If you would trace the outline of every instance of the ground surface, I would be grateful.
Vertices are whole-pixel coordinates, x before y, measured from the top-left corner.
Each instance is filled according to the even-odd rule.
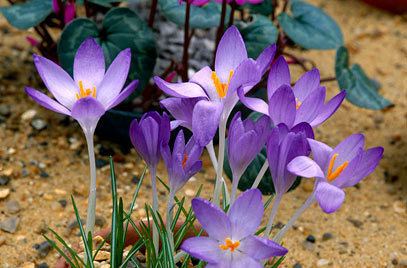
[[[301,267],[329,266],[334,267],[392,267],[398,263],[398,267],[407,267],[407,218],[406,209],[407,177],[407,126],[407,24],[405,19],[372,9],[355,0],[341,1],[315,0],[311,2],[322,5],[341,25],[347,45],[350,49],[352,61],[360,63],[366,70],[368,74],[382,82],[381,93],[396,105],[393,109],[386,111],[369,111],[358,108],[346,102],[330,120],[317,130],[316,137],[332,146],[352,133],[364,132],[369,146],[385,146],[385,156],[378,169],[356,188],[347,189],[346,202],[337,213],[330,215],[323,214],[317,206],[311,207],[296,224],[296,228],[289,232],[284,242],[290,250],[283,267]],[[25,40],[26,33],[8,27],[4,19],[0,17],[0,104],[10,106],[10,115],[4,109],[0,122],[0,197],[0,221],[13,225],[13,219],[19,221],[15,233],[0,231],[0,267],[30,267],[44,263],[53,266],[57,257],[56,252],[42,249],[43,257],[34,246],[44,241],[43,235],[48,225],[74,242],[78,240],[76,228],[72,229],[74,215],[68,197],[73,193],[83,216],[86,208],[88,168],[86,148],[82,134],[77,124],[43,108],[28,99],[23,92],[23,85],[39,86],[39,81],[31,60],[31,52]],[[134,151],[126,155],[122,154],[117,146],[97,139],[98,159],[106,161],[106,149],[112,149],[115,153],[119,192],[128,204],[135,186],[131,179],[140,175],[143,164]],[[108,166],[98,168],[98,205],[99,225],[109,226],[111,208]],[[312,185],[304,182],[297,190],[286,195],[277,220],[284,223],[310,193]],[[200,184],[205,183],[204,196],[212,194],[212,185],[208,182],[213,176],[208,157],[204,156],[205,168],[183,190],[186,195],[192,196]],[[334,51],[304,53],[316,61],[323,77],[333,75]],[[141,206],[150,196],[149,183],[147,179],[140,194],[139,206],[134,213],[135,218],[145,217]],[[330,97],[337,92],[337,83],[326,83]],[[41,125],[43,119],[48,127],[40,131],[34,129],[33,125]],[[316,238],[315,243],[304,242],[309,234]],[[166,196],[163,190],[160,199],[164,202]],[[297,77],[300,70],[294,68]],[[161,168],[160,175],[165,176]]]

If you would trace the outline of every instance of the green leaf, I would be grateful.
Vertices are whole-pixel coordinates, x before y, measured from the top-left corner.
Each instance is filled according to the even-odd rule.
[[[219,25],[220,21],[221,5],[214,2],[211,2],[202,7],[195,6],[191,5],[190,14],[190,27],[195,28],[204,29],[216,27]],[[159,0],[159,4],[161,13],[169,20],[175,23],[175,24],[183,26],[185,22],[186,5],[185,1],[179,4],[178,0]],[[228,21],[229,14],[230,12],[228,7],[226,18],[225,21]]]
[[[323,10],[299,0],[296,0],[291,2],[291,8],[292,16],[290,16],[284,12],[278,16],[278,20],[284,31],[292,40],[300,46],[306,49],[320,49],[324,50],[329,49],[336,49],[344,44],[342,33],[336,22],[327,14]]]
[[[257,58],[264,49],[271,44],[276,43],[278,35],[278,30],[273,24],[271,20],[267,17],[262,15],[253,15],[253,21],[247,24],[243,23],[237,24],[244,40],[247,48],[249,57],[253,58]]]
[[[64,29],[58,44],[58,51],[59,59],[63,68],[72,74],[74,57],[79,46],[87,37],[94,37],[103,48],[107,66],[109,66],[118,53],[127,48],[131,48],[132,54],[131,66],[128,80],[140,79],[139,89],[144,88],[152,75],[157,56],[156,45],[153,32],[148,27],[146,23],[142,20],[131,10],[127,8],[112,8],[106,15],[100,28],[92,21],[88,19],[80,18],[73,21]],[[136,90],[135,94],[140,94],[141,90]]]
[[[112,7],[112,3],[124,2],[124,0],[87,0],[91,3],[105,7],[110,8],[108,7]]]
[[[31,0],[21,4],[14,4],[8,7],[1,7],[0,11],[11,25],[19,29],[27,29],[36,26],[46,19],[47,16],[52,13],[52,0]]]
[[[266,0],[259,4],[247,4],[246,3],[245,8],[248,8],[252,14],[260,14],[266,16],[270,15],[273,11],[273,7],[272,2],[271,0]]]
[[[378,110],[387,108],[393,105],[390,101],[382,97],[378,92],[380,85],[379,83],[368,77],[362,68],[359,64],[354,64],[349,68],[349,51],[344,47],[340,47],[337,51],[335,69],[337,80],[340,88],[347,91],[346,98],[353,104],[360,107],[369,109]]]

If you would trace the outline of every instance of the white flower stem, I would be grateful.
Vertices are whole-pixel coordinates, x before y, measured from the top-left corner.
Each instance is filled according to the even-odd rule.
[[[95,159],[94,144],[93,135],[94,135],[93,131],[84,131],[85,135],[88,149],[89,162],[90,170],[90,180],[88,200],[87,216],[86,223],[86,235],[87,237],[90,231],[92,236],[94,232],[95,220],[96,198],[96,168]]]
[[[269,237],[272,227],[273,223],[275,218],[280,204],[283,196],[283,194],[276,194],[276,196],[274,200],[273,205],[269,219],[264,235],[265,237]]]
[[[175,195],[173,190],[170,190],[169,199],[168,198],[167,209],[167,219],[166,223],[167,233],[170,241],[171,251],[174,252],[175,252],[174,244],[174,240],[173,233],[171,227],[171,226],[173,222],[173,213],[174,201]]]
[[[315,196],[313,192],[309,197],[299,209],[295,212],[291,218],[287,223],[277,234],[273,239],[276,243],[280,243],[285,234],[293,225],[296,221],[307,208],[315,202]]]
[[[266,172],[269,166],[267,158],[266,158],[264,163],[255,180],[251,188],[252,189],[253,189],[257,188],[261,181],[261,180]]]
[[[214,151],[213,139],[207,146],[206,144],[206,148],[210,157],[211,161],[215,171],[217,170],[217,161],[218,161],[216,157],[215,150]],[[228,189],[225,181],[222,175],[222,182],[223,186],[225,189],[225,195],[224,197],[226,200],[228,204],[230,200],[229,195]]]
[[[158,211],[158,195],[156,183],[156,168],[154,165],[153,167],[149,167],[151,179],[152,188],[153,200],[153,204],[152,206],[153,212],[157,217]],[[159,244],[158,225],[157,227],[155,223],[153,223],[153,244],[155,249],[155,253],[157,257],[158,256],[159,250]]]
[[[233,175],[232,187],[231,192],[230,204],[231,206],[234,202],[236,198],[238,186],[239,181],[241,177],[241,174],[235,174],[237,175]]]
[[[214,204],[219,205],[222,182],[223,165],[224,159],[225,144],[226,130],[226,125],[227,121],[223,116],[222,118],[219,127],[219,145],[218,160],[216,172],[216,177],[215,188],[213,198]]]

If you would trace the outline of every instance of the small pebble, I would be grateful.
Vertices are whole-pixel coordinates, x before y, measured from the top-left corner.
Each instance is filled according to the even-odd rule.
[[[312,251],[315,249],[315,244],[308,241],[303,241],[302,245],[305,250]]]
[[[308,235],[306,239],[306,241],[310,242],[311,243],[315,243],[316,239],[313,235]]]
[[[322,237],[322,241],[326,241],[332,239],[333,238],[333,234],[329,233],[324,233]]]
[[[39,264],[38,264],[36,268],[49,268],[48,264],[44,262]]]
[[[49,176],[49,174],[43,170],[41,170],[40,175],[40,177],[44,178],[48,178]]]
[[[20,221],[20,218],[16,216],[12,216],[12,217],[7,218],[1,222],[0,223],[0,229],[6,232],[11,233],[15,233],[15,232],[17,229],[18,225]]]
[[[191,197],[195,196],[195,191],[191,189],[186,189],[185,191],[185,195]]]
[[[35,119],[31,121],[31,125],[35,130],[39,131],[43,130],[47,128],[47,122],[45,120],[37,118],[38,119]]]
[[[4,189],[0,189],[0,200],[3,199],[5,199],[10,193],[10,189],[6,188]]]
[[[20,205],[18,201],[14,200],[11,200],[6,203],[6,205],[7,211],[12,214],[14,214],[20,211]]]
[[[5,117],[9,117],[11,113],[11,110],[9,105],[5,104],[0,104],[0,115]]]
[[[0,176],[0,186],[4,186],[8,184],[10,180],[10,177],[8,176]]]
[[[101,159],[96,159],[96,168],[101,168],[108,165],[109,163],[108,161]]]
[[[5,244],[6,240],[7,239],[3,236],[0,236],[0,246],[4,244]]]
[[[23,264],[19,267],[22,268],[35,268],[35,264],[31,262],[27,262]]]
[[[21,119],[24,121],[28,121],[32,119],[36,116],[37,112],[36,110],[32,109],[26,111],[21,115]]]
[[[326,259],[319,259],[317,262],[317,267],[321,267],[326,266],[330,264],[330,261]]]
[[[131,182],[135,184],[138,184],[140,180],[138,176],[133,176]]]
[[[295,263],[293,266],[293,268],[302,268],[302,265],[299,263]]]
[[[51,244],[47,241],[44,241],[44,242],[37,244],[36,244],[32,247],[37,251],[39,256],[43,258],[46,257],[51,250],[52,248]]]
[[[63,208],[65,208],[67,205],[67,200],[65,199],[62,199],[58,200],[58,201]]]
[[[96,255],[94,260],[99,261],[104,261],[110,259],[110,252],[106,251],[99,251],[97,255]]]
[[[363,222],[359,220],[351,218],[347,218],[348,221],[353,224],[353,226],[357,228],[361,228],[363,226]]]

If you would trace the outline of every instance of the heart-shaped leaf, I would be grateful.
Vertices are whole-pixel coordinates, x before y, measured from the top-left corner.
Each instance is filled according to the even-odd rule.
[[[218,27],[220,21],[221,5],[214,2],[210,2],[202,7],[196,6],[191,6],[190,13],[190,27],[193,28],[205,29],[214,27]],[[185,22],[186,7],[186,3],[184,1],[180,4],[178,0],[159,0],[159,5],[161,13],[169,20],[179,25],[183,26]],[[225,21],[228,21],[230,11],[228,6],[228,8]]]
[[[393,105],[390,101],[384,98],[377,92],[380,87],[380,84],[374,80],[368,77],[359,64],[353,64],[349,69],[349,55],[348,51],[345,47],[341,47],[337,50],[335,69],[338,83],[341,89],[345,89],[347,92],[346,98],[353,104],[364,108],[376,110],[387,108]]]
[[[14,4],[8,7],[1,7],[0,11],[11,25],[19,29],[27,29],[36,26],[40,23],[45,20],[48,15],[52,13],[52,0],[31,0],[21,4]]]
[[[340,28],[332,18],[322,10],[316,7],[299,0],[296,0],[291,2],[291,8],[292,16],[290,16],[284,12],[278,16],[278,20],[284,31],[292,40],[300,46],[307,49],[336,49],[342,45],[343,45],[343,37]]]
[[[273,12],[273,8],[272,1],[263,1],[262,3],[258,4],[250,4],[250,3],[243,6],[244,7],[249,9],[251,14],[259,14],[267,16],[271,14]]]
[[[133,11],[127,8],[112,8],[106,15],[100,28],[92,21],[88,19],[80,18],[73,21],[65,27],[58,45],[58,53],[60,62],[63,68],[72,74],[73,61],[76,51],[81,43],[89,36],[93,37],[100,43],[103,48],[107,66],[110,64],[119,52],[126,48],[131,48],[132,56],[131,67],[129,73],[129,80],[140,79],[139,88],[142,89],[147,84],[152,74],[157,56],[156,47],[154,36],[151,30],[144,21],[139,18]],[[135,94],[139,94],[141,90],[136,90]]]
[[[277,39],[278,35],[278,30],[273,24],[271,20],[267,17],[262,15],[253,15],[253,20],[249,23],[244,23],[240,22],[238,25],[239,29],[246,44],[249,56],[253,58],[257,58],[264,49],[271,44],[275,43]]]

